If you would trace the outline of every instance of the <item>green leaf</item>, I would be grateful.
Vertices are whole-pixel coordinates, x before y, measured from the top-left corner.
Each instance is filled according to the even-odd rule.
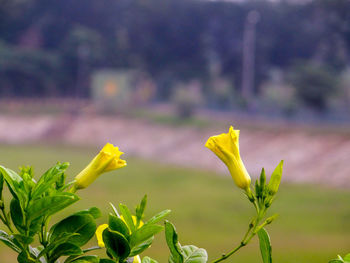
[[[21,204],[25,204],[27,199],[27,194],[24,189],[24,185],[23,180],[17,173],[10,169],[8,169],[0,165],[0,172],[3,176],[4,179],[8,185],[11,192],[14,197],[18,199],[21,203]]]
[[[2,198],[3,186],[4,182],[4,178],[1,172],[0,173],[0,201]]]
[[[67,261],[66,259],[65,263],[71,262],[78,263],[98,263],[100,262],[98,257],[96,256],[82,256],[84,257],[79,257],[71,261]]]
[[[147,202],[147,195],[145,195],[138,206],[136,208],[136,215],[138,222],[141,220],[142,220],[146,206]]]
[[[18,241],[18,242],[22,244],[27,245],[31,244],[34,240],[34,239],[35,238],[26,236],[24,235],[16,234],[12,236],[14,237],[14,239]]]
[[[131,251],[129,256],[132,257],[138,255],[148,248],[149,247],[150,247],[154,239],[154,236],[152,236],[152,237],[147,240],[146,240],[139,244],[131,248]]]
[[[145,225],[143,226],[135,231],[135,232],[131,234],[130,239],[130,246],[132,247],[136,246],[141,243],[147,240],[156,234],[162,231],[164,228],[163,226],[155,225]]]
[[[29,205],[28,210],[28,221],[30,221],[42,216],[49,216],[65,208],[70,205],[79,200],[78,196],[72,193],[63,192],[65,193],[61,193],[51,196],[47,196],[33,202]]]
[[[31,221],[29,228],[29,235],[32,236],[33,236],[39,232],[41,228],[42,220],[43,222],[43,217],[39,217]]]
[[[73,233],[61,233],[60,236],[59,236],[53,240],[51,240],[48,246],[41,251],[40,250],[39,258],[45,254],[46,254],[53,250],[58,246],[64,243],[67,243],[67,239],[68,240],[72,237],[79,234]]]
[[[142,263],[159,263],[157,261],[151,258],[146,256],[146,257],[143,258],[141,262]]]
[[[175,229],[174,225],[170,223],[170,222],[166,220],[165,223],[165,231],[166,241],[171,253],[169,262],[170,261],[172,261],[175,263],[183,263],[184,258],[183,255],[183,251],[179,242],[178,241],[178,236]]]
[[[130,252],[130,247],[128,242],[122,234],[116,231],[111,230],[107,228],[103,231],[102,238],[108,253],[114,257],[116,259],[121,261],[121,262],[129,256]]]
[[[20,203],[17,198],[13,198],[11,201],[10,206],[10,213],[12,221],[16,228],[20,233],[24,233],[25,232],[25,228],[23,215]]]
[[[19,254],[17,258],[18,263],[36,263],[36,260],[30,255],[29,255],[23,251],[20,253]]]
[[[61,178],[61,176],[65,171],[69,165],[69,163],[57,163],[56,165],[52,167],[43,174],[37,183],[33,190],[32,195],[32,199],[35,199],[39,197],[45,192],[55,183]]]
[[[123,220],[118,217],[114,215],[110,214],[109,217],[109,222],[108,224],[110,229],[114,231],[116,231],[122,234],[128,241],[130,236],[130,235],[128,226],[125,224]]]
[[[334,260],[330,260],[329,263],[344,263],[344,261],[339,259],[332,259]]]
[[[122,215],[125,221],[131,232],[132,234],[135,230],[135,226],[130,211],[126,205],[120,204],[119,203],[119,207]]]
[[[71,237],[66,242],[74,244],[78,246],[82,246],[86,244],[94,235],[97,227],[94,218],[90,214],[86,213],[87,214],[73,215],[68,217],[59,222],[52,227],[50,231],[51,233],[50,237],[50,241],[53,241],[63,233],[74,233],[78,234]]]
[[[13,241],[12,237],[11,237],[5,232],[1,230],[0,231],[0,241],[1,241],[6,245],[15,251],[15,252],[20,253],[21,251],[21,250]]]
[[[184,263],[203,263],[207,262],[208,258],[208,256],[206,250],[202,248],[198,248],[198,247],[191,245],[187,245],[189,246],[182,246],[184,258]]]
[[[348,254],[343,258],[346,263],[350,263],[350,253]]]
[[[51,251],[50,256],[50,262],[48,263],[53,263],[62,256],[79,255],[83,254],[83,252],[80,247],[74,244],[68,243],[64,243],[59,245],[55,248],[55,249]]]
[[[168,210],[164,210],[154,216],[145,223],[145,225],[155,224],[156,223],[160,221],[166,217],[171,211],[171,210],[166,209]]]
[[[116,263],[114,260],[108,259],[100,259],[99,263]]]
[[[264,228],[261,228],[258,232],[259,241],[260,245],[260,249],[262,257],[264,263],[272,263],[272,250],[269,236],[267,232]]]
[[[102,214],[99,208],[95,207],[91,207],[91,208],[79,211],[73,214],[74,215],[86,215],[86,214],[90,215],[95,219],[101,218]]]

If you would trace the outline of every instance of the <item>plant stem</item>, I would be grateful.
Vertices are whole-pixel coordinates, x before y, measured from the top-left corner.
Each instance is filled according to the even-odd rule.
[[[255,206],[257,210],[257,214],[258,214],[253,222],[249,224],[248,230],[247,231],[239,245],[232,250],[226,254],[224,254],[219,258],[213,261],[212,263],[217,263],[222,261],[226,259],[235,253],[240,249],[248,244],[253,237],[257,234],[256,230],[259,224],[259,223],[264,216],[266,212],[266,210],[265,208],[259,209],[259,207]]]

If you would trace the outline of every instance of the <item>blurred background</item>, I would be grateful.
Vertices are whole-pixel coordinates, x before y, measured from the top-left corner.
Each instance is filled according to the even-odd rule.
[[[209,136],[227,131],[230,124],[241,130],[240,145],[242,157],[252,178],[256,178],[264,165],[269,175],[281,159],[285,159],[285,173],[279,195],[271,210],[281,214],[270,228],[274,259],[278,262],[295,263],[327,262],[338,254],[344,254],[350,251],[350,40],[350,2],[346,0],[249,0],[243,1],[165,0],[0,0],[0,164],[13,169],[23,165],[33,165],[38,176],[57,161],[70,161],[69,177],[73,178],[107,141],[119,146],[128,162],[128,167],[103,176],[81,194],[83,199],[63,214],[97,205],[103,209],[104,217],[99,222],[104,223],[109,210],[108,201],[135,206],[146,192],[149,197],[148,215],[170,207],[173,211],[170,219],[177,227],[182,244],[194,244],[207,249],[211,261],[238,243],[245,231],[248,220],[254,212],[241,192],[234,185],[224,166],[204,145]],[[260,262],[257,241],[227,262]],[[168,252],[161,233],[147,255],[166,263]],[[16,263],[12,252],[0,244],[0,262]]]

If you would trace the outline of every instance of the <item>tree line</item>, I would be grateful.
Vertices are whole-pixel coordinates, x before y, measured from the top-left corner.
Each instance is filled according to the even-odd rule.
[[[346,0],[317,0],[296,4],[285,1],[245,1],[241,3],[216,1],[182,0],[11,0],[0,0],[0,93],[1,97],[28,96],[77,96],[89,96],[88,84],[90,73],[97,69],[106,68],[136,68],[148,73],[157,83],[159,98],[169,98],[175,81],[184,81],[195,78],[205,81],[210,77],[212,65],[218,65],[219,75],[231,80],[238,91],[241,85],[243,38],[247,14],[254,9],[259,15],[259,20],[256,25],[255,50],[255,93],[260,93],[262,85],[269,78],[271,70],[277,68],[284,72],[312,62],[331,74],[339,73],[349,65],[350,43],[350,2]],[[83,87],[79,92],[79,86]]]

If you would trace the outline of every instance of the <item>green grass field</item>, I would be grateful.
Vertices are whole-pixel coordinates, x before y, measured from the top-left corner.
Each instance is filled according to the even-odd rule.
[[[229,175],[225,176],[216,175],[211,172],[172,166],[125,156],[128,163],[127,167],[102,176],[87,189],[78,192],[83,199],[64,211],[63,215],[53,218],[54,221],[74,210],[97,206],[103,210],[103,218],[99,219],[99,223],[104,223],[110,210],[109,202],[116,204],[121,202],[134,207],[144,194],[148,194],[149,200],[146,214],[150,216],[158,211],[168,208],[172,210],[169,220],[176,225],[182,244],[193,244],[207,249],[210,261],[229,250],[239,242],[246,229],[248,221],[255,212],[243,194],[234,184]],[[350,191],[310,185],[297,185],[283,184],[276,200],[269,213],[278,212],[280,216],[269,228],[273,249],[274,262],[285,263],[320,263],[325,262],[339,254],[350,252]],[[68,161],[72,164],[68,170],[68,177],[72,179],[78,171],[82,169],[99,149],[55,145],[47,146],[41,145],[15,146],[1,145],[0,150],[0,164],[13,169],[21,165],[33,165],[37,174],[41,174],[57,161]],[[257,242],[255,238],[254,241],[226,262],[235,262],[254,263],[261,262]],[[163,234],[157,236],[154,245],[145,253],[162,263],[167,262],[168,253]],[[0,263],[16,263],[14,254],[0,243]]]

